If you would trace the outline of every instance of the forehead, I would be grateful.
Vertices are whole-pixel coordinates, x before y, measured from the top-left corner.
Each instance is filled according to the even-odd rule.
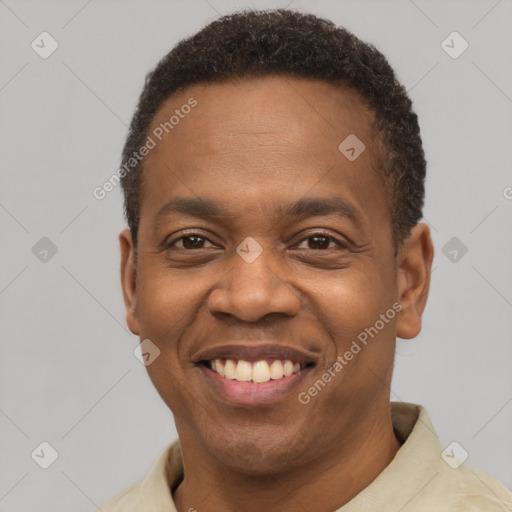
[[[327,167],[337,160],[343,164],[344,157],[339,146],[346,140],[359,140],[365,145],[364,153],[350,167],[364,166],[370,169],[376,170],[378,158],[375,131],[373,127],[373,113],[361,102],[358,93],[345,87],[332,85],[323,81],[279,75],[238,79],[215,84],[196,84],[172,95],[159,110],[153,119],[149,132],[156,145],[146,158],[146,163],[159,159],[167,160],[171,157],[175,165],[186,161],[192,165],[211,158],[214,153],[219,163],[223,158],[228,164],[234,157],[240,164],[243,159],[258,167],[256,153],[265,154],[268,160],[273,156],[286,156],[288,161]]]
[[[151,192],[151,205],[144,202],[142,210],[150,208],[156,216],[158,205],[162,206],[174,195],[188,196],[220,194],[224,202],[241,207],[252,199],[265,206],[295,200],[308,191],[332,195],[338,190],[344,197],[361,206],[384,206],[385,188],[381,173],[376,170],[375,137],[372,112],[365,107],[356,92],[320,81],[299,79],[285,76],[268,76],[257,78],[247,78],[215,84],[200,84],[189,87],[171,96],[159,110],[152,123],[149,134],[155,139],[156,145],[145,160],[144,196]],[[364,144],[364,150],[357,159],[351,161],[339,149],[340,144],[354,136]],[[193,108],[183,106],[195,104]]]
[[[216,84],[198,84],[172,95],[159,110],[152,123],[151,132],[166,123],[172,114],[193,98],[197,101],[197,106],[176,125],[169,134],[169,144],[175,138],[193,143],[195,153],[205,150],[223,150],[230,141],[246,149],[255,149],[255,138],[249,135],[257,136],[258,145],[271,145],[278,148],[281,142],[286,145],[311,150],[315,146],[319,151],[336,150],[343,137],[353,133],[359,134],[361,138],[372,136],[373,114],[364,106],[356,92],[345,87],[338,87],[319,80],[299,79],[287,76],[267,76],[232,80]],[[194,130],[199,127],[209,137],[199,139],[194,136]],[[325,143],[319,146],[318,138],[323,138]]]

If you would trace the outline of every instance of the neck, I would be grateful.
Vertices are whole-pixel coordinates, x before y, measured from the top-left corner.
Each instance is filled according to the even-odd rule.
[[[184,458],[185,478],[176,490],[173,497],[178,512],[187,512],[194,510],[205,512],[244,510],[244,512],[259,512],[263,510],[286,512],[302,512],[309,509],[318,512],[329,512],[337,509],[347,503],[372,482],[394,458],[400,446],[394,434],[391,420],[388,416],[384,422],[374,422],[361,436],[361,430],[355,438],[337,443],[319,457],[291,470],[270,476],[250,475],[235,471],[213,459],[206,453],[200,454],[186,448],[198,444],[188,432],[180,432],[180,441]]]

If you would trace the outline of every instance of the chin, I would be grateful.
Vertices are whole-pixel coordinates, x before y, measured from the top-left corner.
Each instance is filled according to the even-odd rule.
[[[216,442],[208,441],[208,452],[216,459],[230,469],[240,474],[245,474],[249,476],[267,476],[283,472],[299,464],[299,460],[304,454],[304,443],[295,441],[303,436],[295,436],[291,439],[286,439],[281,436],[276,436],[274,431],[273,439],[269,442],[269,435],[259,437],[249,436],[245,433],[239,436],[235,434],[226,439],[217,439]]]

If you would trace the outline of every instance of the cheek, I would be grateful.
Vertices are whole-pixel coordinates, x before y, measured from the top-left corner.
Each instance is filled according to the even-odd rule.
[[[154,387],[163,401],[176,417],[180,418],[185,424],[194,425],[194,417],[197,412],[205,413],[206,417],[215,415],[215,411],[211,410],[211,404],[206,403],[204,398],[192,389],[190,387],[190,382],[186,377],[181,366],[169,351],[162,351],[160,356],[150,365],[146,367],[146,369]]]
[[[324,287],[323,292],[317,296],[318,318],[325,339],[330,339],[332,350],[324,368],[319,369],[318,379],[327,378],[329,382],[326,387],[329,391],[318,393],[318,401],[314,405],[318,410],[351,411],[347,417],[355,418],[388,392],[389,380],[394,360],[396,311],[393,307],[393,297],[382,280],[359,275],[349,277],[348,273],[338,281]]]
[[[203,292],[194,282],[183,274],[170,276],[169,269],[163,269],[161,263],[150,266],[148,263],[139,270],[140,281],[144,283],[137,293],[137,315],[139,323],[141,340],[148,339],[155,344],[159,352],[158,356],[146,369],[156,389],[166,404],[174,411],[176,407],[190,399],[187,393],[187,379],[186,372],[192,367],[185,344],[180,342],[183,335],[197,316],[197,310],[200,305]]]
[[[319,286],[318,279],[314,284],[321,292],[312,297],[312,301],[315,305],[315,313],[323,327],[336,342],[339,351],[345,351],[357,337],[368,328],[374,325],[379,319],[393,304],[393,288],[389,282],[383,281],[382,277],[368,269],[360,270],[354,267],[325,280],[322,286]],[[380,329],[387,334],[392,323],[392,318],[387,318],[388,322]]]
[[[191,278],[184,273],[172,273],[159,262],[152,264],[148,263],[140,270],[140,280],[143,284],[137,292],[137,314],[142,336],[155,338],[155,342],[172,339],[176,336],[190,323],[191,319],[196,313],[205,290],[201,279]]]
[[[166,405],[178,416],[188,417],[189,411],[185,405],[191,401],[188,373],[193,366],[187,353],[185,344],[181,342],[183,335],[196,318],[198,305],[200,304],[201,291],[186,276],[170,276],[169,269],[162,269],[160,264],[155,264],[150,269],[148,264],[140,274],[140,279],[145,283],[138,292],[137,316],[139,320],[141,340],[148,339],[157,346],[159,355],[146,369],[155,388]]]

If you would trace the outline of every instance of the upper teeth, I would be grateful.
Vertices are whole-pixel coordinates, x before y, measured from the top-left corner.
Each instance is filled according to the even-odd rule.
[[[211,369],[223,377],[233,380],[244,382],[252,381],[258,383],[266,382],[272,379],[274,380],[289,376],[300,371],[301,367],[300,363],[294,363],[290,360],[283,360],[275,359],[270,363],[265,359],[252,362],[241,360],[226,359],[224,363],[222,359],[216,359],[210,362]]]

